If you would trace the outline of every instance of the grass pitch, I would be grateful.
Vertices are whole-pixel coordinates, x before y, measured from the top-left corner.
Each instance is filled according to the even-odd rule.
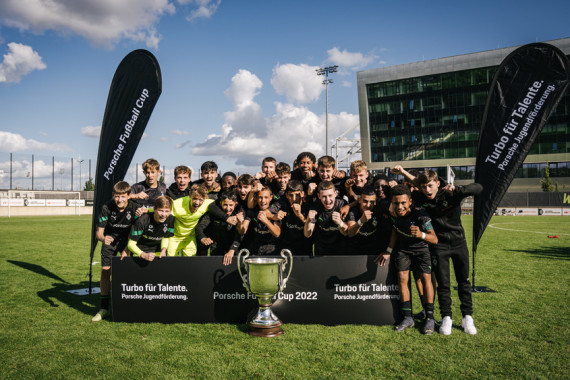
[[[454,330],[451,336],[433,335],[424,337],[416,328],[398,334],[389,326],[334,326],[284,324],[285,335],[274,338],[258,338],[247,336],[244,325],[220,324],[133,324],[90,321],[98,308],[98,295],[78,296],[65,292],[70,289],[84,288],[88,286],[90,216],[42,217],[0,218],[0,378],[24,379],[29,378],[249,378],[453,378],[569,378],[569,320],[570,218],[545,216],[535,217],[493,217],[479,245],[476,266],[476,286],[488,286],[497,293],[474,293],[475,322],[479,332],[475,337],[462,332],[457,294],[453,293]],[[471,217],[463,218],[470,246]],[[98,286],[100,264],[93,269],[94,286]],[[94,260],[100,261],[98,251]]]

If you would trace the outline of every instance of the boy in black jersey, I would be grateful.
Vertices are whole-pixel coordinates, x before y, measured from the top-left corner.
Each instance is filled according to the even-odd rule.
[[[318,183],[325,181],[330,181],[335,185],[336,196],[340,196],[340,189],[343,181],[342,180],[347,174],[343,171],[338,171],[335,166],[335,159],[330,156],[323,156],[318,159],[317,168],[317,175],[308,183],[307,200],[311,203],[318,198],[317,189]]]
[[[259,180],[263,186],[269,186],[276,176],[276,172],[275,171],[277,162],[275,158],[271,157],[265,157],[262,162],[262,166],[261,167],[262,171],[255,174],[253,178]]]
[[[189,195],[192,182],[191,183],[191,178],[192,170],[188,166],[180,165],[175,168],[174,173],[175,182],[170,185],[165,194],[174,200]]]
[[[276,166],[275,172],[276,176],[273,181],[271,186],[274,197],[274,201],[284,200],[286,193],[287,185],[291,178],[291,168],[287,163],[281,162]]]
[[[395,331],[402,331],[409,327],[414,326],[408,285],[410,269],[417,270],[422,273],[423,294],[425,294],[426,302],[424,306],[426,311],[426,317],[423,329],[425,335],[433,333],[435,328],[435,321],[433,317],[433,306],[434,292],[431,280],[431,264],[429,248],[428,244],[437,244],[438,240],[431,224],[431,220],[425,211],[420,208],[412,208],[411,191],[406,185],[398,185],[392,189],[392,204],[396,217],[392,217],[393,229],[389,245],[384,254],[380,254],[375,260],[384,266],[397,243],[397,250],[394,254],[395,265],[398,273],[401,308],[405,318],[395,327]]]
[[[314,154],[310,152],[303,152],[298,155],[296,161],[297,167],[291,173],[291,179],[300,181],[303,186],[303,190],[306,194],[308,190],[308,184],[313,178],[316,174],[316,158]]]
[[[221,190],[220,180],[218,176],[218,167],[216,163],[212,161],[205,161],[201,166],[201,178],[194,183],[199,185],[204,184],[208,192],[208,198],[214,200],[218,198],[219,193]]]
[[[168,238],[172,237],[174,233],[174,218],[171,213],[173,203],[172,199],[166,196],[160,196],[155,201],[153,210],[142,216],[136,221],[130,235],[128,245],[129,249],[135,257],[140,257],[148,261],[153,261],[156,257],[160,258],[165,257],[168,245]],[[123,256],[127,256],[124,251]]]
[[[238,202],[237,208],[238,212],[241,211],[246,211],[249,209],[248,205],[248,201],[251,196],[253,199],[253,193],[251,193],[253,184],[253,177],[249,174],[243,174],[238,177],[237,181],[236,192],[238,196],[237,202]]]
[[[200,220],[196,227],[196,238],[203,246],[208,247],[210,256],[223,256],[223,265],[230,265],[233,257],[240,245],[242,238],[237,231],[235,226],[227,222],[214,217],[210,213],[206,213]],[[222,210],[229,216],[236,215],[237,196],[235,192],[229,191],[225,191],[221,193],[219,200]]]
[[[417,185],[421,191],[418,201],[426,210],[432,219],[434,228],[439,240],[438,244],[431,248],[433,266],[438,283],[437,290],[442,322],[439,332],[444,335],[451,335],[452,323],[450,276],[449,259],[453,262],[454,271],[458,287],[458,294],[461,303],[460,307],[462,314],[462,326],[465,332],[474,336],[477,332],[473,319],[473,309],[471,291],[471,285],[469,279],[469,253],[463,228],[461,222],[461,203],[464,198],[478,194],[483,190],[482,185],[475,183],[457,187],[452,184],[447,184],[431,169],[420,174],[416,179]],[[414,179],[409,173],[399,167],[404,175]]]
[[[109,305],[111,269],[112,257],[126,250],[129,234],[136,217],[137,204],[128,200],[131,188],[127,182],[121,181],[115,184],[113,188],[113,199],[109,201],[103,206],[98,220],[96,234],[97,239],[102,242],[101,255],[101,262],[102,266],[100,282],[101,307],[97,314],[91,319],[94,321],[99,321],[109,314]]]
[[[357,201],[365,186],[369,185],[371,181],[369,181],[369,174],[366,163],[361,160],[356,160],[351,163],[350,170],[350,176],[344,180],[344,186],[341,187],[342,193],[341,195],[346,197],[348,203],[352,202]]]
[[[245,236],[243,245],[254,255],[271,255],[275,253],[281,230],[279,221],[273,221],[269,219],[268,210],[271,201],[273,197],[272,193],[269,187],[263,187],[263,189],[256,194],[257,206],[246,213],[240,212],[238,215],[238,230],[240,234]]]
[[[283,249],[289,249],[293,255],[312,255],[312,239],[306,238],[304,234],[304,227],[308,210],[308,206],[304,201],[304,194],[303,187],[300,181],[292,180],[287,183],[286,199],[275,203],[270,207],[270,211],[275,214],[277,220],[281,220],[281,234],[279,240],[279,252]]]
[[[132,199],[141,207],[137,213],[138,216],[149,211],[152,207],[156,198],[166,194],[167,189],[165,183],[158,181],[161,174],[160,165],[157,160],[150,158],[145,161],[142,166],[143,172],[145,176],[145,180],[135,184],[131,188],[131,193],[128,199]]]
[[[222,175],[221,182],[221,186],[222,190],[221,191],[229,190],[233,190],[236,186],[236,182],[237,178],[234,172],[226,172]]]
[[[350,208],[347,216],[348,251],[353,253],[366,255],[384,251],[386,249],[388,242],[385,231],[381,231],[383,215],[377,205],[377,198],[373,188],[370,186],[366,186],[361,191],[357,206]],[[383,227],[386,228],[386,223]]]
[[[337,198],[334,184],[329,181],[324,181],[318,184],[317,190],[319,200],[310,206],[304,228],[304,233],[307,238],[313,237],[315,255],[333,255],[346,254],[345,237],[347,226],[341,219],[340,210],[346,203],[343,199]]]

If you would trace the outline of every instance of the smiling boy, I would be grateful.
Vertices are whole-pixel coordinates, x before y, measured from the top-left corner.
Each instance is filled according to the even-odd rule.
[[[431,220],[425,210],[421,208],[413,208],[410,189],[404,185],[398,185],[392,189],[392,206],[396,216],[392,218],[393,230],[389,245],[385,253],[379,255],[375,260],[382,266],[386,263],[397,244],[397,249],[393,254],[398,275],[401,308],[404,318],[395,328],[396,331],[402,331],[415,325],[412,316],[410,293],[408,286],[410,270],[418,271],[421,275],[423,290],[426,301],[424,305],[426,313],[426,317],[423,329],[423,333],[427,335],[433,333],[435,328],[435,321],[433,317],[433,309],[434,291],[431,280],[431,264],[430,253],[428,244],[437,244],[438,240],[431,224]]]
[[[318,200],[310,206],[304,228],[304,235],[308,238],[313,237],[315,255],[331,255],[346,254],[345,239],[343,232],[345,233],[348,227],[342,220],[340,214],[340,209],[347,203],[342,199],[336,197],[336,190],[334,184],[330,181],[323,181],[317,186]]]
[[[241,212],[238,215],[238,230],[241,235],[245,235],[244,240],[244,247],[248,249],[253,255],[273,255],[276,251],[278,241],[281,231],[281,221],[273,221],[268,218],[268,209],[273,198],[270,188],[265,186],[256,195],[257,206],[245,213]]]
[[[191,178],[192,170],[188,166],[180,165],[175,168],[174,172],[174,176],[175,182],[170,185],[166,192],[166,194],[174,200],[189,195],[191,184]]]
[[[168,239],[173,235],[174,229],[173,225],[174,219],[171,213],[173,201],[170,197],[164,196],[159,196],[155,201],[153,205],[153,210],[140,217],[135,223],[130,235],[128,245],[129,249],[135,257],[140,257],[145,260],[152,261],[156,258],[160,258],[165,257],[168,244]],[[122,257],[126,256],[125,252]]]
[[[102,208],[97,224],[96,236],[98,240],[102,242],[101,255],[100,299],[101,305],[99,312],[91,320],[95,322],[102,320],[109,314],[109,304],[111,281],[111,271],[112,257],[125,251],[127,244],[129,235],[131,228],[137,217],[136,214],[137,206],[135,202],[129,202],[129,195],[132,189],[127,182],[121,181],[115,184],[113,188],[113,199],[107,202]]]
[[[138,205],[143,207],[137,213],[140,217],[142,210],[142,213],[150,211],[147,209],[152,209],[154,202],[157,197],[165,195],[167,189],[165,184],[159,180],[161,174],[160,165],[157,160],[150,158],[145,161],[142,165],[143,173],[145,176],[145,180],[132,185],[129,199],[133,199]]]
[[[456,279],[462,317],[462,327],[466,333],[474,336],[477,332],[473,318],[473,308],[471,290],[471,284],[469,280],[469,253],[463,228],[461,222],[461,203],[464,198],[478,194],[484,189],[479,183],[473,183],[463,186],[455,186],[451,184],[447,184],[432,170],[425,171],[415,178],[399,166],[394,168],[416,183],[420,190],[420,194],[417,200],[420,205],[425,208],[432,220],[434,229],[440,242],[431,248],[432,260],[437,281],[437,291],[442,323],[439,332],[444,335],[450,335],[452,330],[452,308],[449,261],[452,261]]]

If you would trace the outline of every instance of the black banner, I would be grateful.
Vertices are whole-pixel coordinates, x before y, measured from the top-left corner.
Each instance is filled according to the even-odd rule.
[[[221,257],[168,257],[150,262],[140,259],[114,257],[112,265],[112,297],[113,319],[120,322],[205,323],[245,323],[248,315],[257,308],[258,301],[245,290],[235,264],[224,266]],[[374,256],[322,256],[318,257],[294,257],[291,276],[284,291],[275,297],[272,310],[285,323],[322,324],[326,325],[353,324],[389,325],[398,319],[399,297],[395,271],[390,266],[380,267],[373,262]]]
[[[90,258],[91,264],[97,243],[96,234],[96,223],[101,209],[105,202],[111,198],[114,184],[124,178],[150,117],[162,90],[162,83],[160,67],[155,57],[148,51],[141,49],[129,53],[118,66],[112,81],[108,97],[101,130],[95,180],[94,203],[92,226]],[[92,277],[90,268],[89,280],[91,289]]]
[[[490,88],[481,126],[476,163],[475,182],[480,183],[484,189],[474,200],[473,243],[473,254],[479,241],[494,212],[511,183],[517,171],[526,157],[533,143],[567,89],[569,77],[569,64],[565,54],[555,47],[541,42],[520,47],[507,56],[498,69]]]

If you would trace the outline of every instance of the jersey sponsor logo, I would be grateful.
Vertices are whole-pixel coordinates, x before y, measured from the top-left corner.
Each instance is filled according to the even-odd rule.
[[[299,226],[295,224],[290,224],[292,223],[285,222],[285,224],[288,229],[303,230],[304,228],[304,226]]]

